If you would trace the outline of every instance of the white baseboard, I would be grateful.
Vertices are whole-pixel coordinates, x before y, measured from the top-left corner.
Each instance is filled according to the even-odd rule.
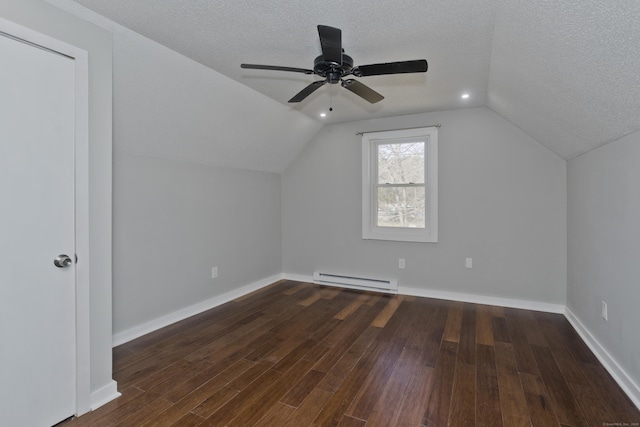
[[[301,275],[297,274],[283,273],[283,279],[313,284],[314,280],[312,275]]]
[[[423,297],[481,304],[538,311],[561,314],[565,313],[565,305],[535,301],[516,299],[489,296],[457,292],[453,292],[400,286],[398,292],[399,294]]]
[[[282,274],[271,276],[225,293],[210,299],[163,316],[113,335],[113,347],[117,346],[174,323],[203,312],[233,300],[269,285],[283,278]]]
[[[515,308],[554,313],[561,314],[565,314],[565,306],[561,304],[556,304],[525,300],[513,299],[472,294],[457,292],[452,292],[429,289],[417,288],[399,285],[397,294],[455,301]],[[312,283],[314,280],[312,276],[283,273],[283,279]]]
[[[583,340],[605,368],[636,406],[640,409],[640,388],[618,363],[590,332],[573,312],[567,307],[565,312],[565,316]]]
[[[113,400],[117,398],[122,395],[117,390],[117,384],[115,381],[111,381],[110,383],[95,391],[91,393],[91,410],[94,410]]]

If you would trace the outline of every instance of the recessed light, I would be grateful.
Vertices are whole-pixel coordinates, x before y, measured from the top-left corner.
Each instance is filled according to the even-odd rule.
[[[320,113],[320,117],[324,117],[322,118],[326,117],[327,114],[323,112],[324,113]]]
[[[468,99],[470,96],[470,94],[468,93],[463,93],[461,96],[462,99]]]

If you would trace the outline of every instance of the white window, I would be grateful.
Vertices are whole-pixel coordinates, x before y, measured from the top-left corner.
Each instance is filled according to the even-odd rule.
[[[362,135],[362,149],[363,175],[362,180],[363,202],[363,239],[370,239],[421,242],[437,242],[437,127],[422,128],[368,133]]]

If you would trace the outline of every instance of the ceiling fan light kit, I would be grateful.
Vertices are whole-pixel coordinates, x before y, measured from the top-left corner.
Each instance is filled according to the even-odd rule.
[[[300,102],[327,83],[332,84],[340,83],[342,87],[361,97],[372,104],[381,101],[384,97],[366,85],[355,79],[344,79],[351,75],[355,77],[408,73],[421,73],[427,71],[428,65],[425,59],[365,65],[353,67],[354,61],[349,55],[345,54],[342,47],[341,30],[330,26],[318,25],[318,30],[322,52],[314,61],[313,70],[282,66],[251,64],[241,64],[241,68],[293,72],[317,75],[325,79],[312,82],[287,102],[294,103]]]

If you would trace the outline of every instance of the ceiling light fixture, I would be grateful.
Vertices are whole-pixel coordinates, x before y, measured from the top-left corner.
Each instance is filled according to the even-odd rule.
[[[462,99],[468,99],[470,96],[470,94],[468,93],[463,93],[461,96]]]
[[[327,114],[323,112],[324,113],[320,113],[320,117],[324,117],[322,118],[326,117]]]

